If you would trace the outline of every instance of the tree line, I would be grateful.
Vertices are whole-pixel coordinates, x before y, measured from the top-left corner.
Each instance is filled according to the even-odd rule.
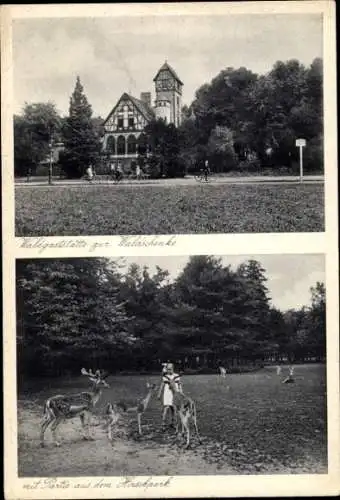
[[[222,264],[220,259],[210,256],[192,256],[176,280],[170,280],[168,271],[158,267],[154,273],[133,264],[123,273],[119,263],[103,258],[18,260],[16,269],[17,303],[17,342],[18,370],[21,375],[38,376],[78,373],[83,365],[108,369],[111,373],[125,371],[138,372],[159,371],[160,363],[169,360],[175,362],[179,369],[190,372],[213,371],[221,364],[231,370],[248,366],[287,360],[293,362],[312,360],[324,361],[325,355],[325,288],[323,283],[317,283],[311,290],[311,303],[300,309],[281,311],[271,305],[265,270],[257,260],[246,261],[235,270]]]
[[[155,120],[147,125],[145,131],[149,145],[147,157],[145,152],[140,154],[139,161],[143,168],[147,167],[152,177],[164,176],[168,177],[183,176],[186,172],[196,170],[207,159],[214,172],[240,171],[253,171],[270,168],[294,173],[298,167],[298,153],[295,143],[296,137],[308,140],[305,150],[305,170],[311,172],[323,172],[323,72],[322,59],[316,58],[308,68],[296,60],[278,61],[267,74],[259,75],[244,67],[223,69],[210,83],[203,84],[196,92],[193,102],[182,109],[182,124],[178,128]],[[94,115],[78,76],[70,101],[68,117],[60,117],[53,102],[28,104],[24,108],[22,114],[14,116],[14,154],[16,175],[26,175],[29,170],[33,173],[50,152],[50,144],[62,142],[64,146],[58,162],[62,172],[69,177],[78,177],[84,174],[84,170],[89,163],[100,165],[105,159],[102,149],[103,119]]]

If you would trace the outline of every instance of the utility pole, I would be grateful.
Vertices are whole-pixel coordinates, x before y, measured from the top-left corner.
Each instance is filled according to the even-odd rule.
[[[49,152],[49,166],[48,181],[49,185],[52,185],[53,173],[53,142],[51,130],[51,126],[50,129],[50,133]]]

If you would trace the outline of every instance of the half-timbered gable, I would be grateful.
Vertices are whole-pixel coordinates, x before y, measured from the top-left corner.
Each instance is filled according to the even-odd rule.
[[[148,107],[146,103],[126,93],[124,93],[105,121],[104,126],[105,132],[108,134],[113,132],[114,133],[142,132],[144,128],[154,116],[153,110]]]

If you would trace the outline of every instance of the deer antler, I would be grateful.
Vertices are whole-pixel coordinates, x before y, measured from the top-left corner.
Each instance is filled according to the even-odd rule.
[[[81,374],[87,376],[91,377],[95,377],[96,376],[92,371],[92,369],[91,369],[88,371],[84,368],[81,369]]]

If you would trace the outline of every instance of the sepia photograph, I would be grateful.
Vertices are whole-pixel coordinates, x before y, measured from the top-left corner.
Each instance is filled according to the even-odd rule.
[[[16,260],[18,477],[80,477],[89,476],[327,474],[326,318],[325,264],[323,255],[269,255],[143,257],[125,258],[25,259]]]
[[[340,441],[339,370],[339,304],[335,6],[333,0],[278,1],[12,5],[0,6],[3,265],[3,335],[5,496],[7,500],[163,498],[287,497],[339,494]]]
[[[17,18],[12,21],[14,170],[15,190],[15,236],[130,235],[241,233],[324,232],[324,104],[323,13],[270,13],[255,14],[183,15],[144,15],[104,17],[63,17]]]

